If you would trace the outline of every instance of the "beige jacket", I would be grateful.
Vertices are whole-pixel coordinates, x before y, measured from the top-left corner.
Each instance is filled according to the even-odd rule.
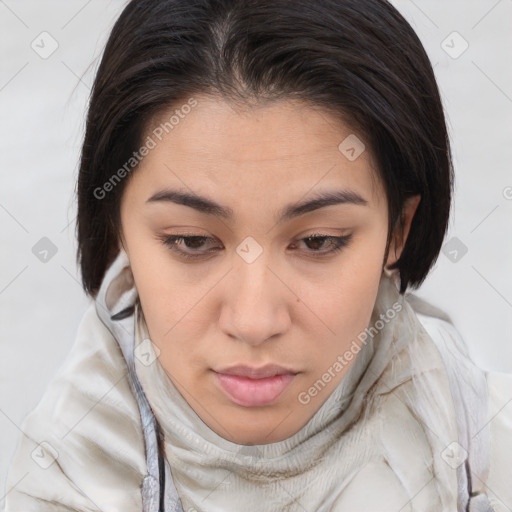
[[[304,428],[286,441],[248,448],[226,441],[202,423],[178,393],[156,358],[153,365],[146,365],[139,353],[147,333],[125,256],[122,252],[106,274],[98,299],[90,304],[78,329],[77,339],[66,361],[48,387],[39,405],[25,418],[8,476],[5,512],[122,511],[209,512],[250,511],[373,512],[504,512],[512,509],[512,375],[478,370],[471,362],[459,334],[443,314],[411,295],[399,296],[390,278],[383,276],[372,321],[397,300],[403,308],[399,320],[391,322],[364,346],[343,382]],[[291,466],[304,469],[292,478],[287,472]],[[204,500],[204,491],[210,489],[209,498]],[[228,477],[230,485],[218,485]],[[258,472],[259,481],[251,479]]]

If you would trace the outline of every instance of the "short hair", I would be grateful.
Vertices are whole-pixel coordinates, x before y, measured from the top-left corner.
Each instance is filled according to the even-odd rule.
[[[124,9],[111,31],[92,87],[78,177],[77,256],[85,292],[95,297],[107,268],[118,254],[120,237],[120,201],[124,187],[136,168],[125,178],[112,183],[112,179],[140,146],[148,124],[155,116],[197,94],[215,95],[232,101],[298,99],[324,109],[344,122],[363,138],[377,165],[377,172],[385,189],[389,215],[387,255],[394,227],[402,222],[401,211],[406,199],[419,193],[421,197],[406,243],[398,261],[392,267],[400,271],[400,293],[423,282],[439,254],[448,223],[453,186],[453,165],[442,103],[430,61],[416,33],[398,11],[385,0],[131,0]]]

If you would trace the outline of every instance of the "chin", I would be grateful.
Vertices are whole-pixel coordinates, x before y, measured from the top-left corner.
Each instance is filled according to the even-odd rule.
[[[224,413],[221,417],[217,416],[214,426],[218,428],[220,424],[226,428],[218,432],[211,424],[210,426],[217,434],[231,442],[244,445],[258,445],[274,443],[281,441],[290,437],[300,430],[303,424],[298,424],[297,417],[298,416],[285,407],[271,409],[270,407],[246,407],[235,405],[235,409],[231,406],[220,408]],[[229,421],[225,420],[229,417]]]

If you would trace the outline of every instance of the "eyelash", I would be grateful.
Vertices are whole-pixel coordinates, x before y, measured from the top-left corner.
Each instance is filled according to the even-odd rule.
[[[300,239],[296,242],[300,242],[306,240],[315,240],[322,239],[330,241],[332,248],[327,251],[308,251],[314,257],[325,257],[338,252],[348,246],[353,234],[342,236],[334,236],[316,233]],[[213,240],[212,237],[197,235],[169,235],[171,236],[166,236],[161,239],[164,245],[169,248],[180,256],[189,259],[196,259],[204,257],[208,252],[211,253],[215,251],[204,251],[201,253],[191,254],[177,248],[177,242],[195,239]]]

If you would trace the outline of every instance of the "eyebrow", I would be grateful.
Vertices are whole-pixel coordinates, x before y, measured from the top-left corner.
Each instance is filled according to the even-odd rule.
[[[278,213],[277,221],[280,222],[288,221],[299,216],[328,206],[340,204],[349,204],[366,206],[369,202],[353,190],[338,190],[336,191],[325,191],[316,193],[311,199],[290,204],[286,206]],[[221,205],[208,198],[193,193],[183,192],[176,190],[167,189],[154,193],[145,203],[166,202],[170,202],[181,205],[187,206],[205,214],[219,217],[230,221],[235,216],[232,208]]]

